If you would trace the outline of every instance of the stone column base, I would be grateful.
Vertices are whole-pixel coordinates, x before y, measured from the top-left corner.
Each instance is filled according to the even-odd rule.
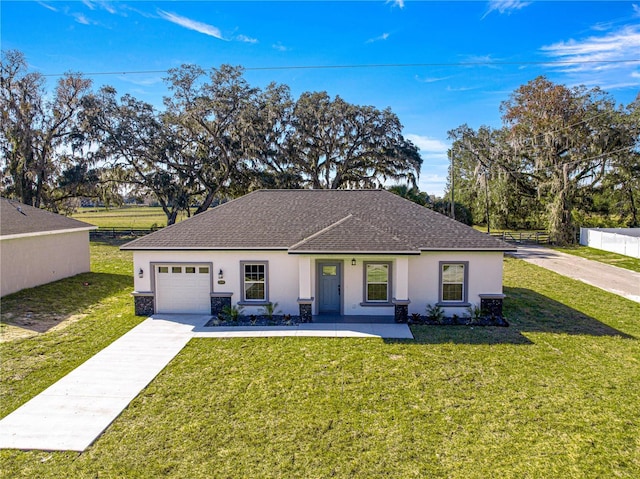
[[[397,300],[393,299],[394,309],[394,318],[396,323],[408,323],[408,306],[410,302],[409,300]]]
[[[313,298],[309,299],[298,299],[299,309],[300,323],[308,323],[312,322],[312,306]]]
[[[132,295],[134,298],[134,310],[136,316],[149,316],[153,315],[155,311],[154,298],[154,293],[150,292],[144,293],[133,292]]]
[[[504,294],[480,294],[481,303],[480,306],[483,314],[487,316],[501,319],[503,316],[502,308],[503,304]]]
[[[216,317],[223,311],[225,307],[231,307],[231,301],[232,293],[211,293],[210,301],[211,309],[211,315]]]

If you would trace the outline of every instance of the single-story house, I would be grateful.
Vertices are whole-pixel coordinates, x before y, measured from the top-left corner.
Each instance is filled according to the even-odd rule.
[[[299,315],[302,321],[310,321],[314,315],[338,315],[395,316],[397,321],[404,321],[409,313],[425,314],[426,305],[440,305],[448,316],[465,314],[469,306],[476,305],[497,315],[502,315],[502,286],[503,252],[514,250],[510,245],[447,217],[384,190],[259,190],[126,244],[121,249],[133,251],[135,312],[139,315],[158,313],[192,313],[217,315],[226,305],[242,305],[246,314],[257,314],[267,302],[277,303],[283,314]]]
[[[90,224],[4,198],[0,198],[0,255],[1,297],[23,289],[40,285],[88,271],[90,266],[89,231],[97,227]]]

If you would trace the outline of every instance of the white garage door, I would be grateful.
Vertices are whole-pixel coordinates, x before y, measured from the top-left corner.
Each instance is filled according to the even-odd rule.
[[[177,313],[210,314],[210,294],[211,286],[210,265],[198,264],[170,264],[168,265],[155,265],[156,313]]]

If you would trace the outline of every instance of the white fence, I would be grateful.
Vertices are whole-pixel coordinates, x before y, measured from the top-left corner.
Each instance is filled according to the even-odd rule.
[[[640,228],[580,228],[580,244],[586,246],[616,253],[636,258],[640,258]]]

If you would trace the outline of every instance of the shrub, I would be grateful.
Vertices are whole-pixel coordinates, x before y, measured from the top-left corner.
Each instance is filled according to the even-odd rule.
[[[283,312],[281,310],[277,310],[278,304],[279,303],[272,303],[270,302],[263,306],[263,307],[261,311],[261,314],[265,316],[269,319],[273,318],[274,314],[279,314]]]
[[[445,318],[444,311],[441,306],[428,304],[426,308],[427,317],[432,320],[439,322],[443,322],[441,321]]]
[[[242,306],[225,306],[222,310],[221,314],[224,320],[228,320],[233,322],[237,322],[240,315],[242,314],[243,308]]]

